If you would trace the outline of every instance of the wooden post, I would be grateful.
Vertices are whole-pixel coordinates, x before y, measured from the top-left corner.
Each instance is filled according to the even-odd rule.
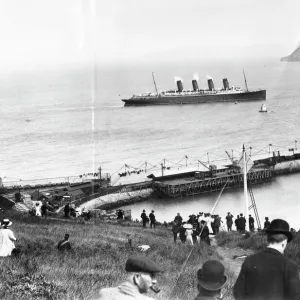
[[[247,183],[247,170],[246,157],[246,153],[244,145],[243,146],[243,167],[244,183],[244,187],[245,205],[245,211],[246,227],[245,226],[246,231],[249,231],[248,217],[249,213],[248,208],[249,210],[248,200]]]

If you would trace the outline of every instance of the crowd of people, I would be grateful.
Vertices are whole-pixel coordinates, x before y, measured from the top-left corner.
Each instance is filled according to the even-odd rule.
[[[286,221],[279,219],[275,219],[271,223],[266,219],[268,227],[266,229],[268,245],[266,249],[253,255],[248,256],[243,263],[238,277],[233,287],[233,295],[236,300],[298,300],[300,299],[300,281],[297,266],[284,256],[283,254],[288,243],[293,239],[293,235]],[[117,287],[102,289],[99,294],[99,299],[104,300],[139,299],[153,299],[145,295],[150,290],[157,292],[161,291],[158,285],[159,274],[165,271],[154,261],[144,257],[129,257],[125,266],[125,270],[127,273],[127,280]],[[226,269],[222,263],[216,260],[208,260],[200,267],[195,275],[197,282],[198,295],[195,295],[194,300],[203,300],[222,299],[224,290],[227,283]],[[179,213],[175,218],[178,223],[182,222],[182,218]],[[206,221],[202,220],[199,222],[205,226]]]

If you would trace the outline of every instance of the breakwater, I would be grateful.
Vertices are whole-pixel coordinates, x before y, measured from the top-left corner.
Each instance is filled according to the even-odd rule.
[[[82,208],[89,209],[87,210],[93,209],[97,209],[97,208],[106,210],[116,208],[124,205],[136,203],[135,202],[143,201],[149,198],[153,192],[153,188],[146,188],[148,189],[144,189],[128,192],[123,192],[117,193],[101,196],[92,200],[86,202],[81,204],[79,207]]]

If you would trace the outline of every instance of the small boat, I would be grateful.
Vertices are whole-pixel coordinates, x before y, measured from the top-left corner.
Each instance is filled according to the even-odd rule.
[[[267,108],[265,104],[262,104],[261,109],[260,108],[259,112],[267,112]]]

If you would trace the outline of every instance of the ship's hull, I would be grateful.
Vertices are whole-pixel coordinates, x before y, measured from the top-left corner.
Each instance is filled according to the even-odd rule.
[[[125,102],[125,106],[134,106],[157,105],[170,105],[193,104],[207,103],[222,102],[240,102],[262,100],[266,100],[266,90],[258,90],[256,91],[251,91],[236,93],[219,93],[211,94],[189,95],[167,96],[162,95],[157,97],[135,97],[128,99],[122,99],[123,102]]]

